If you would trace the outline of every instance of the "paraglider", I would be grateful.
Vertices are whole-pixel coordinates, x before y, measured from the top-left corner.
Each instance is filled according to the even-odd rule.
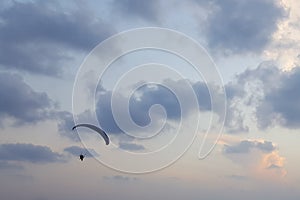
[[[95,131],[99,133],[103,138],[107,146],[109,143],[109,138],[107,134],[103,130],[96,126],[91,124],[78,124],[76,125],[71,129],[73,130],[78,127],[86,127]],[[83,161],[83,158],[82,159]]]

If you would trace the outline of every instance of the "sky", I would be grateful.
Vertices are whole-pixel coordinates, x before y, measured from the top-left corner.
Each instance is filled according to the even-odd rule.
[[[0,6],[0,198],[4,200],[101,199],[111,200],[170,199],[250,200],[254,199],[295,200],[300,197],[300,158],[298,149],[300,122],[300,14],[300,3],[296,0],[190,0],[186,1],[172,0],[124,0],[82,1],[2,0]],[[101,127],[109,136],[110,144],[106,146],[100,135],[82,127],[72,131],[72,127],[78,123],[90,123]],[[84,161],[79,160],[80,153],[85,155]]]

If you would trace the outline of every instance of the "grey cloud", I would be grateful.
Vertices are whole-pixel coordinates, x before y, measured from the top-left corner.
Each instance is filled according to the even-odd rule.
[[[93,157],[93,155],[97,155],[98,154],[94,151],[95,150],[82,148],[78,146],[71,146],[66,148],[65,147],[64,151],[70,153],[71,155],[78,156],[81,154],[85,155],[87,157]]]
[[[46,93],[34,91],[29,85],[25,83],[21,76],[14,74],[4,72],[0,74],[0,110],[0,125],[6,117],[10,117],[16,120],[16,125],[27,123],[34,123],[51,117],[51,110],[55,107],[53,101],[48,97]]]
[[[281,72],[281,81],[274,85],[271,91],[266,92],[265,96],[264,101],[257,109],[258,110],[257,114],[259,119],[262,119],[264,115],[270,116],[274,116],[279,115],[279,119],[276,122],[283,126],[290,128],[300,128],[300,105],[299,107],[300,97],[299,89],[300,81],[300,68],[296,68],[290,72]],[[272,124],[272,121],[270,121],[266,123],[261,127],[265,127]],[[276,121],[276,117],[275,117],[269,120],[275,119]]]
[[[155,104],[160,104],[165,108],[167,115],[168,119],[177,120],[181,115],[179,104],[175,96],[167,89],[162,87],[150,88],[146,86],[141,88],[137,91],[140,95],[137,97],[133,95],[129,101],[129,109],[132,120],[136,123],[141,126],[145,126],[150,123],[150,119],[149,112],[150,107]],[[96,96],[102,100],[97,102],[97,109],[96,111],[99,122],[102,128],[106,131],[112,133],[121,133],[122,131],[118,126],[113,116],[111,105],[112,91],[102,91]],[[120,105],[125,104],[126,98],[120,93],[118,99]]]
[[[124,16],[128,17],[129,16],[130,16],[134,18],[138,18],[137,17],[154,22],[159,22],[159,18],[161,14],[160,5],[160,1],[158,0],[146,1],[148,0],[125,0],[121,1],[115,0],[113,2],[114,9],[116,10]]]
[[[254,0],[250,1],[246,0],[229,0],[225,1],[221,0],[211,0],[213,10],[208,17],[206,33],[209,45],[213,49],[223,52],[241,53],[250,52],[259,52],[266,46],[271,39],[272,35],[277,29],[277,24],[286,14],[284,8],[279,6],[276,1],[266,0]],[[204,3],[200,1],[202,5]]]
[[[13,174],[6,174],[5,176],[11,180],[13,179],[19,182],[29,183],[29,182],[33,183],[35,180],[33,176],[31,175],[21,174],[15,173],[11,173]]]
[[[234,82],[229,82],[223,87],[225,87],[227,104],[226,114],[225,123],[226,132],[232,134],[242,133],[247,132],[249,131],[249,127],[244,123],[244,115],[242,111],[237,105],[239,101],[239,99],[244,97],[246,93],[245,92],[244,87],[242,84],[238,84]]]
[[[171,92],[164,88],[149,89],[148,87],[143,87],[138,91],[141,95],[139,99],[133,96],[130,100],[130,111],[133,121],[140,125],[146,126],[150,121],[148,113],[150,107],[156,103],[165,106],[169,119],[177,119],[180,115],[180,108],[176,98]],[[97,118],[102,129],[106,131],[107,133],[116,134],[122,133],[122,131],[117,124],[113,116],[111,105],[112,91],[106,90],[101,88],[97,92],[97,98],[96,111]],[[74,125],[72,113],[68,112],[61,112],[57,115],[59,120],[58,127],[59,131],[62,135],[66,136],[75,141],[80,141],[76,134],[72,133],[71,129]],[[86,123],[99,123],[97,122],[92,122],[91,113],[93,111],[85,111],[77,116],[81,122],[83,121]],[[118,100],[120,105],[127,101],[123,95],[119,94]]]
[[[242,181],[245,181],[249,179],[247,176],[237,175],[231,175],[226,177],[234,180]]]
[[[66,137],[74,141],[79,142],[80,140],[80,139],[76,131],[73,131],[72,129],[75,125],[73,118],[73,117],[72,113],[65,111],[61,111],[63,112],[58,112],[57,115],[58,125],[57,123],[58,128],[58,132],[59,132],[61,136]]]
[[[266,62],[261,64],[255,69],[248,70],[237,76],[237,80],[236,85],[243,88],[244,90],[251,85],[251,87],[255,88],[255,91],[247,91],[241,96],[238,97],[242,99],[249,98],[248,105],[254,107],[256,111],[254,111],[257,122],[257,126],[262,130],[277,124],[287,128],[291,128],[296,129],[300,127],[300,109],[299,105],[300,97],[300,93],[298,92],[300,83],[300,70],[298,67],[288,72],[281,71],[281,70],[271,63]]]
[[[228,100],[231,100],[237,97],[241,97],[245,95],[245,92],[243,86],[241,86],[241,85],[230,82],[231,83],[226,84],[225,87],[226,92],[226,96]]]
[[[236,153],[249,153],[251,148],[255,147],[255,144],[253,142],[249,141],[241,141],[241,142],[237,144],[232,146],[226,145],[224,145],[224,152],[229,154]]]
[[[195,92],[198,99],[198,103],[200,110],[204,111],[208,111],[211,110],[211,100],[209,92],[207,85],[203,82],[197,82],[192,85],[192,86]],[[215,91],[210,91],[213,92],[217,92]]]
[[[25,169],[20,165],[15,163],[11,163],[7,161],[0,161],[0,170],[20,170]]]
[[[136,91],[136,95],[131,96],[129,103],[129,110],[133,121],[139,125],[144,126],[150,123],[149,110],[152,105],[158,104],[163,106],[166,112],[168,120],[176,120],[180,119],[181,115],[187,115],[191,112],[195,110],[195,108],[190,106],[187,113],[181,113],[180,105],[175,95],[168,89],[162,86],[151,86],[147,85],[140,88]],[[102,99],[98,101],[96,110],[98,119],[101,126],[105,131],[112,133],[118,133],[122,132],[116,123],[113,116],[111,108],[111,101],[112,91],[105,91],[101,90],[97,95],[97,99]],[[198,103],[200,111],[211,111],[211,106],[209,93],[206,84],[201,82],[191,83],[198,99]],[[175,81],[166,80],[175,88],[182,92],[183,97],[186,90],[181,89],[181,81],[184,80]],[[126,101],[125,97],[120,94],[118,100],[120,105]],[[158,118],[160,116],[158,113]],[[188,102],[189,100],[185,100]]]
[[[33,163],[42,163],[61,162],[65,162],[64,157],[60,154],[52,151],[49,147],[45,146],[30,144],[18,143],[14,143],[16,144],[10,143],[12,144],[1,144],[0,147],[0,161],[21,161]]]
[[[224,153],[227,154],[244,154],[248,153],[253,149],[257,149],[263,152],[264,152],[268,153],[273,151],[277,148],[276,147],[272,142],[266,141],[262,141],[264,142],[256,141],[244,140],[234,145],[224,145]]]
[[[168,120],[173,120],[175,121],[188,114],[195,111],[195,107],[189,106],[186,113],[181,113],[180,105],[175,95],[166,87],[155,85],[144,85],[136,90],[129,100],[129,109],[132,119],[137,125],[144,126],[148,125],[150,122],[149,109],[156,104],[163,106],[166,112]],[[97,102],[96,111],[97,117],[101,126],[106,132],[114,134],[122,133],[122,131],[117,124],[113,116],[111,106],[112,91],[106,90],[102,87],[100,87],[96,94],[98,100]],[[231,133],[242,132],[240,131],[246,132],[250,129],[243,123],[243,116],[239,111],[229,107],[225,124],[227,130]],[[207,85],[203,82],[191,83],[197,98],[200,111],[211,111],[211,97]],[[240,98],[246,95],[242,84],[231,83],[225,86],[226,92],[230,94],[227,96],[228,106],[237,98]],[[182,88],[182,80],[175,81],[169,80],[164,81],[181,93],[181,96],[187,96],[185,88]],[[61,130],[65,129],[67,136],[74,137],[70,132],[70,128],[73,124],[72,115],[68,114],[66,118],[67,121],[60,124]],[[122,94],[118,94],[117,100],[119,105],[126,105],[127,101]],[[92,123],[88,119],[90,117],[82,117],[89,115],[86,113],[82,113],[79,117],[88,123]],[[225,99],[218,98],[218,94],[215,94],[217,104],[222,104]],[[212,86],[213,90],[212,92],[218,93],[219,88]],[[159,120],[162,113],[156,113],[157,115],[155,119]],[[189,105],[189,99],[187,98],[185,100]]]
[[[116,176],[104,176],[103,178],[104,180],[108,180],[121,181],[121,182],[126,181],[126,182],[129,181],[135,181],[139,180],[135,177],[124,176],[118,175],[114,175]]]
[[[273,169],[278,170],[279,169],[283,169],[283,167],[281,166],[279,166],[275,164],[272,164],[268,167],[266,168],[272,170]]]
[[[260,104],[264,104],[262,100],[264,97],[264,93],[270,93],[275,84],[280,82],[280,73],[278,69],[270,62],[263,62],[255,69],[247,69],[242,73],[236,76],[235,80],[229,83],[225,86],[227,94],[227,102],[228,106],[226,119],[225,124],[227,128],[228,133],[235,133],[248,132],[249,129],[245,121],[246,117],[250,114],[245,113],[245,109],[251,107],[251,109],[255,108],[253,112],[256,114],[257,121],[260,127],[266,126],[262,124],[269,124],[273,117],[269,112],[267,107],[256,109]],[[263,115],[258,113],[266,113]]]
[[[132,143],[128,143],[122,142],[120,143],[119,144],[119,148],[126,150],[132,151],[136,151],[145,150],[145,147],[142,145]]]
[[[272,142],[268,141],[263,141],[265,142],[257,142],[256,145],[257,148],[265,152],[271,152],[275,150],[276,148],[274,144]]]
[[[181,115],[180,106],[178,101],[175,95],[168,89],[162,86],[153,87],[149,86],[144,86],[146,87],[139,88],[136,92],[141,94],[139,97],[135,98],[134,97],[130,99],[130,105],[129,109],[130,109],[133,120],[139,125],[144,126],[150,123],[150,118],[148,114],[148,112],[151,106],[155,104],[159,104],[163,106],[165,108],[168,118],[172,119],[176,119],[180,117]]]
[[[96,110],[98,119],[101,126],[106,132],[113,133],[121,133],[122,131],[118,126],[115,121],[112,113],[111,104],[111,100],[112,92],[110,91],[104,91],[106,92],[101,92],[98,96],[99,99],[101,99],[101,101],[98,101],[97,104]]]
[[[270,92],[274,87],[274,83],[278,84],[280,82],[281,76],[281,72],[275,64],[271,62],[266,61],[259,64],[257,68],[253,69],[248,69],[246,70],[242,73],[236,76],[237,80],[237,84],[244,88],[245,84],[253,83],[255,84],[259,84],[259,86],[264,90],[262,91]]]
[[[228,100],[227,103],[228,103],[227,108],[225,123],[226,131],[231,134],[245,133],[249,132],[249,128],[246,124],[244,120],[244,113],[236,106],[234,101],[232,100]]]
[[[74,119],[72,113],[67,111],[56,111],[55,113],[57,121],[58,121],[57,126],[58,126],[58,130],[61,136],[66,137],[72,140],[72,141],[79,142],[80,140],[80,138],[77,131],[72,129],[75,125]],[[80,123],[84,123],[95,124],[97,127],[98,121],[91,121],[93,120],[91,116],[92,116],[92,112],[89,110],[87,110],[83,112],[76,116],[80,122]],[[93,131],[88,129],[85,131],[90,132],[95,132]]]
[[[10,5],[0,10],[0,42],[1,46],[0,53],[0,65],[5,68],[14,69],[49,75],[59,76],[62,72],[62,62],[72,58],[66,52],[71,49],[74,50],[89,50],[105,38],[109,36],[112,30],[111,27],[100,19],[95,19],[91,11],[86,10],[81,7],[73,3],[77,8],[72,10],[64,7],[64,11],[58,2],[54,1],[48,3],[43,1],[23,2],[12,1]]]

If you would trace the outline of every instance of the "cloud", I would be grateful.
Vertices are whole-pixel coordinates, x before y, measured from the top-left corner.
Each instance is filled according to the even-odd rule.
[[[249,131],[249,127],[245,123],[244,121],[245,115],[242,108],[240,107],[241,103],[242,103],[240,99],[244,98],[246,96],[246,92],[244,86],[244,85],[232,81],[224,85],[226,93],[226,106],[227,104],[225,123],[226,132],[230,134],[237,134],[244,133]]]
[[[237,94],[235,98],[238,98],[242,103],[242,107],[243,109],[251,107],[253,111],[257,124],[260,129],[265,129],[275,125],[279,125],[287,128],[296,129],[300,128],[300,106],[299,108],[300,94],[297,92],[300,84],[300,70],[298,67],[293,69],[290,71],[283,71],[278,68],[272,63],[268,62],[263,62],[255,69],[249,69],[237,76],[236,86],[243,88],[245,92],[241,95]],[[238,107],[234,107],[228,112],[234,112]],[[234,91],[232,95],[234,97]]]
[[[5,161],[0,161],[0,170],[20,170],[24,169],[21,165],[13,163],[12,163]]]
[[[225,123],[226,132],[230,134],[234,134],[245,133],[249,132],[249,126],[247,126],[244,119],[244,115],[243,110],[239,107],[238,103],[235,102],[231,100],[227,101],[228,105],[227,104],[227,109]]]
[[[66,137],[70,139],[75,142],[77,142],[81,141],[81,140],[78,133],[80,133],[78,131],[71,129],[75,126],[75,122],[72,113],[67,111],[57,111],[56,114],[57,119],[58,123],[57,122],[58,130],[58,131],[61,136]],[[97,126],[98,126],[98,121],[92,121],[94,120],[92,117],[92,111],[88,110],[87,110],[77,115],[76,116],[77,120],[77,124],[79,120],[81,122],[79,123],[84,123],[93,124]],[[88,133],[95,133],[94,131],[89,129],[85,129],[85,132]],[[103,130],[107,131],[106,129]],[[100,114],[103,115],[103,113]]]
[[[180,118],[181,114],[180,103],[174,94],[168,89],[162,86],[156,86],[149,85],[140,88],[135,92],[139,94],[138,96],[133,96],[130,100],[130,105],[129,109],[134,112],[131,112],[131,114],[133,119],[138,125],[143,126],[144,126],[150,123],[151,119],[148,113],[152,105],[158,104],[163,106],[169,119],[176,119]]]
[[[263,159],[262,163],[262,167],[268,171],[271,176],[275,173],[277,175],[281,177],[285,177],[287,174],[287,170],[286,170],[284,165],[285,161],[285,158],[279,155],[278,152],[275,151],[271,153],[266,155]]]
[[[271,164],[268,168],[267,166],[267,169],[280,169],[283,168],[275,164]]]
[[[273,60],[277,62],[281,69],[289,70],[300,65],[299,53],[300,45],[300,26],[299,22],[300,18],[299,11],[300,5],[297,0],[283,0],[279,2],[288,10],[288,17],[281,21],[279,25],[278,31],[273,35],[273,39],[271,43],[268,47],[264,52],[264,57],[268,60]]]
[[[230,175],[225,177],[235,180],[241,181],[245,181],[249,179],[247,176],[237,175]]]
[[[9,6],[6,6],[0,10],[0,41],[1,45],[0,54],[0,66],[7,69],[15,69],[27,72],[58,76],[62,74],[62,63],[71,59],[73,55],[68,55],[69,50],[73,50],[84,51],[89,50],[105,38],[109,36],[112,31],[112,27],[101,20],[103,19],[95,18],[91,11],[80,5],[72,4],[76,9],[68,9],[65,4],[63,7],[58,1],[46,2],[42,1],[26,2],[12,1]]]
[[[101,101],[97,101],[97,104],[96,111],[99,122],[100,123],[102,128],[107,132],[114,133],[121,133],[122,131],[116,123],[113,116],[111,106],[111,100],[112,92],[110,91],[105,91],[100,93],[98,93],[100,94],[96,97],[102,100]],[[123,95],[122,97],[121,95],[119,101],[123,101],[124,99]]]
[[[224,153],[228,154],[237,153],[247,153],[249,152],[251,148],[255,147],[255,144],[253,142],[249,141],[241,141],[241,142],[235,145],[231,146],[225,145],[224,148]]]
[[[262,51],[272,38],[272,34],[277,30],[279,21],[285,16],[285,10],[276,1],[268,0],[254,0],[250,1],[246,0],[230,0],[226,1],[218,0],[212,0],[212,12],[208,15],[206,36],[207,34],[208,43],[211,48],[221,52],[238,53],[238,54],[243,53],[252,52],[256,53]]]
[[[75,125],[73,118],[73,114],[67,111],[62,111],[57,113],[57,117],[58,123],[57,122],[58,130],[59,134],[64,137],[66,137],[74,141],[79,142],[80,140],[80,139],[76,131],[73,131],[72,129]]]
[[[134,177],[133,178],[128,176],[114,175],[116,176],[104,176],[103,179],[106,180],[115,181],[122,182],[135,181],[139,180],[138,178]]]
[[[265,152],[271,152],[275,150],[276,148],[276,147],[272,142],[268,141],[264,141],[262,142],[256,142],[256,147],[262,151]]]
[[[165,87],[158,85],[153,85],[149,84],[139,88],[135,92],[129,99],[129,109],[132,119],[137,125],[141,126],[145,126],[149,124],[151,120],[149,113],[151,106],[156,105],[161,105],[165,110],[168,120],[179,120],[182,116],[186,116],[191,112],[200,111],[210,111],[211,109],[210,95],[207,87],[205,83],[201,82],[197,82],[195,83],[191,83],[192,87],[193,88],[198,99],[198,103],[199,109],[192,107],[192,102],[190,105],[187,97],[184,103],[188,104],[186,113],[182,113],[179,102],[174,93]],[[102,90],[97,94],[97,98],[100,99],[97,103],[97,109],[96,107],[97,116],[102,128],[108,132],[113,133],[118,133],[123,132],[116,123],[113,116],[111,106],[112,91]],[[182,93],[181,96],[187,96],[186,92],[184,88],[182,88],[182,80],[175,81],[169,80],[164,80],[170,85],[178,91]],[[119,102],[118,105],[127,105],[127,100],[124,95],[119,92],[117,101]],[[164,114],[160,112],[157,112],[153,123],[158,123],[164,116]],[[217,88],[216,91],[211,92],[217,92]]]
[[[300,100],[300,93],[298,92],[300,83],[300,68],[296,68],[289,72],[280,72],[280,81],[272,87],[270,91],[265,91],[265,96],[262,103],[258,106],[257,111],[258,118],[261,119],[265,116],[279,116],[279,119],[275,117],[264,123],[261,127],[265,127],[271,125],[273,119],[275,119],[277,123],[285,127],[292,128],[300,128],[300,108],[299,104]]]
[[[0,161],[5,161],[3,162],[12,161],[19,161],[33,163],[44,163],[61,162],[65,162],[64,157],[60,154],[52,151],[49,147],[45,146],[35,145],[34,144],[16,143],[14,144],[12,143],[8,144],[0,144]]]
[[[198,105],[201,111],[210,111],[212,108],[211,102],[211,98],[207,85],[203,82],[198,81],[200,82],[195,82],[192,86],[198,99]],[[215,91],[210,91],[212,92],[216,92],[217,94],[217,88],[212,86],[213,89],[215,89]],[[177,83],[180,84],[180,82]]]
[[[124,0],[122,1],[114,0],[112,5],[115,7],[113,8],[119,12],[116,13],[120,13],[123,16],[130,17],[135,18],[133,19],[140,18],[149,21],[155,22],[159,22],[160,14],[161,16],[160,7],[160,1],[158,0],[147,1],[133,0]]]
[[[70,153],[71,155],[78,156],[81,154],[85,155],[87,157],[93,157],[93,156],[98,154],[94,151],[95,150],[82,148],[78,146],[71,146],[66,148],[65,147],[64,151]]]
[[[176,96],[172,91],[162,85],[169,85],[181,94],[178,95],[185,97],[189,95],[182,86],[186,80],[164,80],[163,84],[161,85],[149,84],[144,85],[136,90],[129,98],[129,110],[132,120],[139,126],[148,126],[150,123],[157,124],[166,116],[169,122],[176,122],[176,121],[186,117],[192,112],[212,112],[211,98],[210,93],[214,93],[216,104],[215,110],[213,112],[218,115],[218,106],[222,105],[224,100],[219,93],[220,88],[219,88],[211,84],[212,91],[208,91],[208,86],[203,82],[192,82],[190,83],[196,95],[198,103],[198,108],[193,107],[189,97],[184,99],[187,106],[184,114],[181,109],[180,104]],[[240,99],[244,98],[247,94],[244,87],[250,77],[244,78],[242,73],[238,78],[237,82],[231,82],[225,85],[227,106],[227,113],[225,121],[225,125],[227,133],[234,133],[249,132],[249,127],[244,122],[244,115],[243,110],[236,106]],[[114,134],[122,133],[123,132],[117,124],[113,115],[111,105],[112,91],[100,87],[100,91],[97,91],[96,98],[98,99],[96,105],[96,115],[102,128],[107,132]],[[125,96],[121,92],[117,92],[117,105],[127,105],[128,101]],[[86,111],[83,113],[76,116],[87,123],[91,122],[91,111]],[[161,105],[164,109],[165,113],[158,111],[151,110],[156,116],[151,119],[149,114],[150,108],[154,105]],[[73,124],[72,116],[68,113],[67,121],[60,124],[65,128],[64,124]],[[70,133],[70,129],[71,125],[67,125],[67,135],[73,137]],[[257,75],[253,75],[249,72],[252,76],[257,78]],[[98,123],[97,121],[92,123]]]
[[[47,119],[51,117],[51,110],[55,108],[54,102],[50,99],[46,93],[42,92],[37,92],[32,89],[29,85],[25,83],[21,76],[12,73],[2,72],[0,75],[0,97],[0,125],[3,121],[7,117],[15,119],[15,125],[19,125],[25,123],[35,123]]]
[[[227,99],[230,100],[231,100],[237,97],[241,97],[245,95],[245,93],[244,89],[241,85],[232,83],[233,82],[229,82],[229,83],[225,85],[226,95]]]
[[[236,153],[240,154],[249,153],[251,149],[257,149],[264,152],[268,153],[273,151],[277,148],[276,147],[272,142],[268,141],[258,141],[244,140],[242,141],[241,141],[237,144],[229,146],[230,145],[225,145],[224,148],[224,153],[229,154],[236,154]]]
[[[261,140],[243,140],[231,145],[225,144],[223,148],[223,155],[229,159],[234,163],[241,166],[246,169],[247,169],[246,173],[248,173],[252,176],[259,178],[280,178],[284,177],[287,173],[286,168],[285,170],[284,164],[285,158],[279,155],[278,147],[273,143],[269,141]]]
[[[138,151],[145,150],[145,147],[142,145],[131,143],[120,142],[119,144],[119,148],[126,150],[133,151]]]
[[[136,134],[144,134],[143,137],[152,132],[150,131],[156,128],[161,127],[162,121],[167,120],[163,128],[165,130],[173,127],[177,125],[179,120],[189,118],[190,114],[197,112],[209,113],[216,112],[214,114],[218,115],[218,108],[224,104],[224,100],[226,101],[220,93],[220,88],[212,85],[212,91],[209,92],[206,83],[202,82],[192,82],[190,83],[195,93],[195,95],[198,101],[198,105],[194,105],[194,101],[189,97],[190,93],[183,87],[188,80],[171,80],[167,79],[163,81],[162,85],[150,84],[146,84],[134,91],[128,99],[124,93],[129,92],[125,89],[121,91],[115,91],[115,102],[117,106],[124,107],[129,105],[129,113],[132,120],[138,126],[145,127],[151,123],[152,127],[143,132],[138,131],[132,126],[127,124],[127,121],[123,124],[126,129],[135,133]],[[115,136],[124,132],[119,126],[116,121],[112,111],[112,91],[101,87],[96,93],[96,109],[95,111],[97,119],[96,121],[93,116],[94,111],[88,110],[78,114],[74,117],[81,123],[86,123],[99,124],[104,131]],[[71,113],[64,113],[58,126],[61,134],[76,140],[71,132],[71,128],[74,124]],[[215,93],[216,101],[215,111],[212,111],[211,98],[210,93]],[[181,105],[176,96],[179,95],[184,98],[185,108],[186,108],[183,112],[180,107]],[[164,110],[150,109],[159,104]],[[175,90],[177,94],[176,94],[163,85],[167,85]],[[118,113],[123,116],[121,120],[125,117],[124,113]],[[232,86],[232,91],[235,90]],[[94,98],[93,95],[90,97]]]

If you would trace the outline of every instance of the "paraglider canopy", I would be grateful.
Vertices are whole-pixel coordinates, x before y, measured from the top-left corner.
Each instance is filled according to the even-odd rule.
[[[104,131],[98,127],[91,124],[79,124],[75,125],[72,129],[73,130],[78,127],[86,127],[95,131],[99,133],[103,138],[107,146],[109,143],[109,138],[107,134],[104,132],[106,131]]]

